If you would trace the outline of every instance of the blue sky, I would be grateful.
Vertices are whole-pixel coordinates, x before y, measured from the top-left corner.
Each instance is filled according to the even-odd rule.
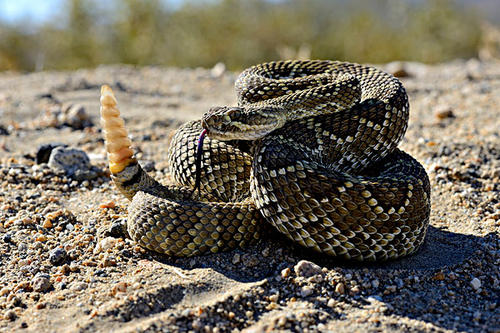
[[[4,21],[11,23],[13,23],[28,19],[30,21],[39,23],[49,19],[53,13],[57,12],[57,9],[63,4],[63,0],[43,0],[39,1],[35,0],[0,0],[0,18]]]
[[[0,0],[0,20],[10,23],[15,23],[28,21],[34,23],[42,23],[52,18],[64,4],[66,0]],[[179,4],[184,0],[162,0],[165,2],[174,6]]]
[[[0,21],[4,21],[8,23],[17,23],[21,22],[42,23],[52,18],[53,14],[57,13],[66,0],[0,0]],[[483,10],[487,17],[498,22],[500,21],[500,6],[498,6],[498,0],[459,0],[459,2],[471,4]],[[185,0],[161,0],[170,5],[177,6]]]

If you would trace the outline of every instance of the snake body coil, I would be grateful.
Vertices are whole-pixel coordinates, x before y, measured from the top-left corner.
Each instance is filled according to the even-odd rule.
[[[146,248],[173,256],[187,256],[226,250],[245,245],[259,239],[262,232],[262,218],[296,243],[326,254],[356,260],[386,260],[410,254],[417,250],[424,240],[430,216],[430,186],[426,172],[416,160],[396,147],[406,131],[409,112],[407,95],[400,81],[388,74],[372,67],[334,61],[282,61],[258,65],[245,70],[237,80],[238,107],[213,107],[198,121],[188,122],[177,131],[171,143],[168,159],[176,185],[163,186],[146,174],[132,156],[124,127],[110,89],[105,86],[102,91],[101,109],[113,181],[131,201],[127,227],[131,237]],[[197,138],[204,128],[208,136],[202,145],[200,191],[193,193],[196,171]]]

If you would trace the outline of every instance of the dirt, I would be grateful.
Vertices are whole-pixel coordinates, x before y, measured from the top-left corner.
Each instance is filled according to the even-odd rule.
[[[233,85],[238,73],[222,72],[220,66],[211,70],[150,67],[107,66],[70,72],[0,73],[0,301],[0,331],[67,332],[160,332],[183,331],[220,332],[241,330],[246,332],[291,331],[307,332],[324,331],[435,331],[500,332],[500,240],[500,62],[458,61],[432,66],[415,63],[395,63],[379,66],[400,75],[410,97],[411,113],[409,127],[401,147],[419,160],[427,170],[432,184],[432,204],[431,223],[425,244],[417,254],[395,261],[376,264],[355,264],[305,251],[272,232],[255,246],[230,252],[183,259],[168,258],[142,249],[117,231],[115,226],[126,219],[127,200],[121,197],[110,180],[99,122],[99,86],[109,83],[114,90],[140,160],[160,181],[168,181],[166,154],[171,134],[185,121],[198,118],[212,106],[234,104],[236,100]],[[79,177],[69,176],[42,162],[40,145],[60,143],[86,151],[93,169]]]

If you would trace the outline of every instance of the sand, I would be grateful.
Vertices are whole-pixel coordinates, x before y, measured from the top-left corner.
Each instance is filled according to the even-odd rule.
[[[379,66],[400,75],[410,97],[411,111],[409,127],[401,147],[419,160],[428,172],[432,187],[431,224],[425,244],[417,254],[400,260],[377,264],[355,264],[311,253],[295,246],[276,233],[271,233],[255,246],[226,253],[183,259],[167,258],[144,250],[122,235],[116,226],[126,219],[127,200],[121,197],[110,181],[99,121],[99,86],[106,83],[112,85],[141,162],[159,180],[168,181],[166,154],[171,135],[179,125],[188,120],[199,118],[210,106],[234,104],[236,100],[233,87],[237,73],[226,72],[219,66],[211,70],[150,67],[109,66],[69,72],[0,73],[0,331],[67,332],[149,332],[194,331],[209,332],[242,331],[249,332],[292,331],[304,332],[327,331],[355,332],[376,331],[439,331],[500,332],[500,276],[499,272],[500,190],[500,62],[458,61],[432,66],[415,63],[395,63]],[[37,160],[43,159],[39,145],[60,143],[86,151],[92,166],[86,173],[68,176]]]

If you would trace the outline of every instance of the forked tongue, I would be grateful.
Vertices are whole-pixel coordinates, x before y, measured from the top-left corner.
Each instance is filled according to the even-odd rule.
[[[198,194],[200,193],[201,171],[201,160],[203,153],[203,144],[207,131],[206,129],[203,129],[198,139],[197,144],[196,156],[195,167],[195,185],[193,191],[191,195],[193,195],[196,190],[198,190]]]

